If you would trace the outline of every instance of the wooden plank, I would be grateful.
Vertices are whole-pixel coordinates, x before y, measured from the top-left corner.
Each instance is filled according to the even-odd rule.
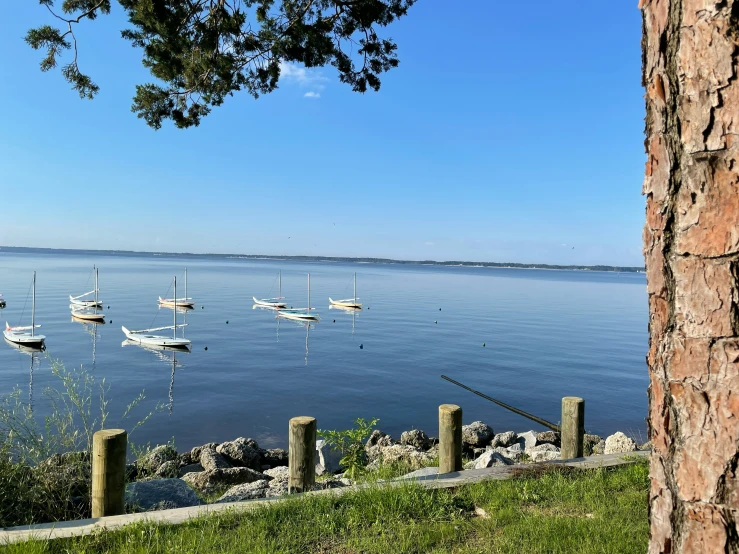
[[[0,529],[0,545],[26,541],[31,539],[46,540],[86,535],[96,531],[117,529],[133,523],[146,522],[169,524],[180,524],[196,518],[227,511],[235,511],[240,512],[252,510],[284,501],[286,497],[281,497],[192,507],[89,519]],[[582,469],[592,469],[622,465],[633,463],[634,459],[646,457],[650,454],[647,450],[625,454],[616,454],[593,456],[569,460],[558,460],[537,464],[520,464],[509,466],[469,470],[429,476],[412,479],[401,479],[385,482],[309,492],[305,495],[320,495],[327,494],[340,495],[375,486],[390,487],[406,486],[411,482],[428,489],[449,488],[481,482],[487,480],[502,480],[510,478],[516,468],[520,469],[535,466],[553,466],[560,465]]]

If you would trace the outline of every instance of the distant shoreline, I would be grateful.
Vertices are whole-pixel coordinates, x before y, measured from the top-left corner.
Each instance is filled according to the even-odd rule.
[[[95,255],[132,256],[140,257],[149,256],[159,256],[182,257],[194,259],[238,259],[319,262],[371,263],[382,264],[415,265],[456,267],[523,269],[565,270],[576,271],[596,271],[634,273],[641,273],[645,272],[645,267],[614,266],[604,265],[569,265],[510,263],[471,261],[399,260],[384,258],[356,257],[308,256],[267,255],[261,254],[246,255],[242,254],[203,254],[159,252],[145,252],[121,250],[98,250],[41,248],[0,246],[0,254],[5,252],[25,254],[62,254]]]

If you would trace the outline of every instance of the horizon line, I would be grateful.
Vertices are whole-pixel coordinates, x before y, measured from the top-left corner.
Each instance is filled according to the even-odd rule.
[[[452,265],[508,268],[576,269],[583,269],[601,271],[613,271],[636,272],[645,271],[645,266],[622,266],[602,264],[585,265],[581,264],[551,264],[512,262],[471,261],[457,260],[448,260],[444,261],[430,260],[410,260],[363,256],[331,256],[309,255],[244,254],[228,253],[200,253],[101,249],[59,248],[8,246],[0,246],[0,252],[4,249],[16,251],[49,251],[69,253],[93,253],[142,254],[197,257],[214,257],[260,259],[277,259],[311,261],[330,260],[334,261],[380,263],[415,264],[421,265],[427,264],[447,266]]]

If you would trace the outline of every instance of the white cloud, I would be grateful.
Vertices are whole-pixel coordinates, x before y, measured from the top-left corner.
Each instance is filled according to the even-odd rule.
[[[321,74],[319,70],[311,68],[306,68],[290,62],[281,61],[279,65],[281,78],[283,82],[296,84],[303,88],[311,88],[311,92],[324,90],[326,85],[322,84],[329,80]],[[306,97],[314,97],[307,94]]]
[[[309,91],[304,94],[304,97],[309,98],[317,99],[321,97],[320,93],[313,91]]]

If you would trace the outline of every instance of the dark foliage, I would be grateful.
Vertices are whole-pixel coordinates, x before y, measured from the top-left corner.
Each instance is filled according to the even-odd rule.
[[[131,110],[157,130],[166,119],[171,119],[177,127],[184,128],[199,124],[201,118],[235,92],[244,90],[255,97],[272,91],[278,86],[281,62],[296,62],[308,67],[331,65],[337,69],[340,80],[357,92],[380,89],[380,74],[398,65],[397,46],[391,39],[379,37],[377,30],[404,16],[416,0],[119,0],[132,27],[122,31],[122,36],[143,51],[143,63],[158,81],[137,86]],[[73,26],[111,11],[111,0],[63,0],[60,5],[62,16],[55,9],[55,0],[38,0],[63,24],[61,29],[46,25],[30,30],[25,39],[32,48],[47,51],[40,68],[45,71],[55,68],[62,51],[73,50],[73,60],[62,68],[63,76],[83,98],[93,98],[100,89],[78,66],[78,48]]]

